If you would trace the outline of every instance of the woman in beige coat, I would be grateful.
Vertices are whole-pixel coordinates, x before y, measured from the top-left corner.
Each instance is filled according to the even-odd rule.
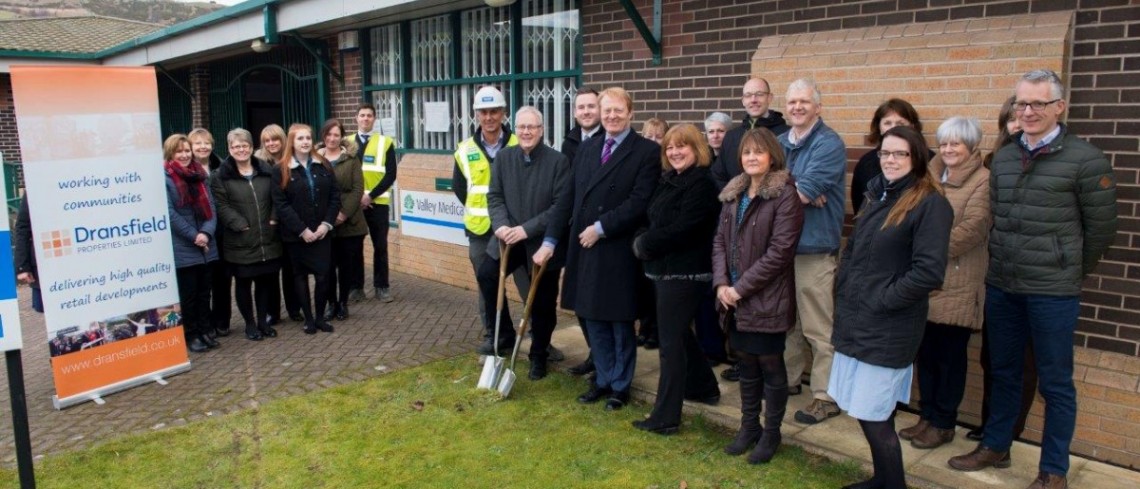
[[[981,329],[984,306],[985,287],[984,282],[988,261],[987,241],[991,223],[989,185],[990,172],[982,164],[983,158],[979,148],[983,134],[979,123],[975,118],[951,117],[940,126],[936,134],[939,145],[939,153],[930,164],[930,172],[939,178],[954,212],[954,217],[949,246],[949,257],[943,288],[931,294],[927,324],[917,359],[921,414],[918,424],[899,432],[900,437],[919,449],[933,449],[953,440],[958,406],[964,394],[967,370],[967,347],[971,334]]]

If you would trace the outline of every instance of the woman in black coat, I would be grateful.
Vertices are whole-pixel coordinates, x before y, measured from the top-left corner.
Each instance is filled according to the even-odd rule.
[[[270,165],[252,157],[252,136],[247,130],[238,128],[230,131],[226,138],[230,155],[211,176],[211,189],[215,198],[221,231],[223,255],[235,280],[235,296],[238,309],[244,320],[247,340],[259,341],[265,337],[277,337],[277,332],[268,322],[271,294],[278,293],[277,280],[282,247],[277,230],[275,213],[273,209],[272,194],[275,182]]]
[[[582,143],[574,160],[574,190],[571,208],[560,207],[551,222],[570,222],[569,230],[564,236],[556,227],[548,238],[569,240],[561,303],[563,307],[574,310],[587,327],[597,375],[592,388],[577,399],[583,403],[593,403],[605,398],[607,410],[621,409],[628,401],[635,367],[636,341],[632,324],[638,317],[637,290],[641,267],[631,248],[635,232],[644,225],[646,209],[660,174],[660,146],[631,130],[632,98],[621,88],[611,88],[602,92],[600,99],[605,134]]]
[[[712,242],[719,205],[716,199],[717,191],[709,173],[710,153],[698,129],[689,123],[670,128],[663,138],[661,165],[664,170],[647,210],[649,227],[634,240],[634,254],[644,262],[645,275],[654,282],[658,323],[660,374],[656,400],[650,418],[632,422],[637,429],[665,435],[675,433],[680,426],[683,400],[687,397],[713,403],[719,400],[720,394],[716,378],[704,357],[690,326],[707,291],[711,289],[712,267],[711,260]]]
[[[281,236],[294,270],[294,284],[305,320],[304,329],[305,334],[314,334],[318,329],[331,333],[334,327],[323,319],[327,301],[328,274],[331,264],[331,240],[328,234],[333,228],[340,205],[334,172],[329,163],[314,150],[311,127],[303,124],[292,124],[289,129],[283,158],[273,170],[274,185],[272,196],[278,219]],[[309,294],[308,275],[314,275],[315,287],[313,295]],[[315,316],[313,305],[314,299],[316,303]]]
[[[828,392],[848,415],[858,419],[871,448],[875,471],[865,487],[905,488],[905,476],[899,439],[894,428],[895,404],[909,402],[914,361],[920,345],[928,316],[929,294],[941,286],[945,275],[953,211],[934,175],[928,171],[929,151],[921,135],[910,127],[895,127],[885,133],[879,154],[883,172],[869,183],[865,197],[867,201],[856,216],[854,230],[847,243],[837,277],[837,296],[832,339],[835,351]]]

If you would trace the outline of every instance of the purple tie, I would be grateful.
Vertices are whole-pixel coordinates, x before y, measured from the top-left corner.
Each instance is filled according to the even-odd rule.
[[[608,162],[612,153],[612,149],[617,140],[610,138],[605,141],[603,151],[601,157],[601,164],[604,165]]]

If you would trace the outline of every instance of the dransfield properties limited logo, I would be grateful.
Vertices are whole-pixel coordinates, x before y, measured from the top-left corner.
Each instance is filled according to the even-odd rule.
[[[41,248],[44,253],[43,255],[50,258],[63,256],[72,254],[72,240],[68,233],[64,230],[55,230],[40,233]]]
[[[55,230],[41,233],[41,246],[46,257],[59,257],[77,253],[81,254],[148,243],[154,241],[150,234],[167,231],[168,227],[167,215],[133,218],[121,224],[101,227],[93,227],[77,226],[70,231],[64,230]]]

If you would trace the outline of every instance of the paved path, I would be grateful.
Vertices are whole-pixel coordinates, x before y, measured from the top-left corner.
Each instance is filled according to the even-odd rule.
[[[37,347],[46,343],[42,316],[30,313],[22,314],[25,345],[32,345],[23,355],[34,451],[37,456],[80,448],[128,433],[152,430],[245,409],[275,398],[290,396],[377,376],[384,372],[470,352],[482,337],[474,315],[476,293],[403,274],[393,274],[396,302],[384,304],[372,299],[350,306],[351,318],[335,323],[336,333],[304,336],[298,323],[286,321],[277,338],[250,343],[237,327],[232,335],[222,339],[222,347],[206,354],[191,354],[192,371],[170,378],[168,386],[147,385],[110,395],[102,406],[87,402],[59,412],[50,402],[53,389],[46,348]],[[1019,442],[1013,448],[1014,465],[1012,469],[962,473],[949,469],[944,462],[951,456],[969,451],[973,447],[960,428],[957,439],[950,445],[931,451],[917,451],[904,443],[904,458],[911,484],[921,487],[948,488],[1024,488],[1035,476],[1039,448]],[[857,423],[845,415],[815,426],[801,425],[792,419],[793,412],[810,402],[806,394],[790,398],[784,429],[785,441],[834,459],[855,459],[870,469],[869,452]],[[1077,457],[1073,457],[1069,481],[1072,488],[1107,489],[1140,487],[1140,473]],[[717,407],[686,403],[686,413],[700,414],[733,430],[740,423],[738,384],[724,382],[721,386],[723,398]],[[561,367],[577,364],[585,355],[585,344],[573,318],[563,314],[553,340],[568,355]],[[634,395],[647,402],[653,401],[659,369],[656,352],[639,349]],[[0,464],[15,465],[7,389],[0,389]],[[30,291],[22,287],[19,298],[24,309],[30,311]],[[913,424],[914,415],[901,413],[896,424],[901,427]],[[0,383],[7,385],[6,372],[0,369]],[[236,328],[241,322],[235,317],[232,323]]]
[[[475,293],[404,274],[393,273],[393,292],[397,301],[385,304],[371,298],[358,304],[350,304],[350,317],[345,321],[335,321],[335,334],[304,335],[298,322],[287,321],[278,327],[279,337],[254,343],[244,338],[244,324],[234,308],[233,334],[220,340],[222,347],[203,354],[191,354],[192,370],[170,378],[166,387],[153,383],[106,396],[104,406],[89,402],[58,411],[52,407],[53,383],[51,377],[43,316],[30,311],[30,289],[22,287],[19,292],[25,349],[23,356],[33,451],[36,456],[81,448],[112,437],[184,423],[243,409],[277,398],[295,395],[380,375],[384,371],[408,367],[470,351],[482,338],[475,317]],[[15,463],[6,368],[0,367],[0,452],[0,463],[10,467]]]

